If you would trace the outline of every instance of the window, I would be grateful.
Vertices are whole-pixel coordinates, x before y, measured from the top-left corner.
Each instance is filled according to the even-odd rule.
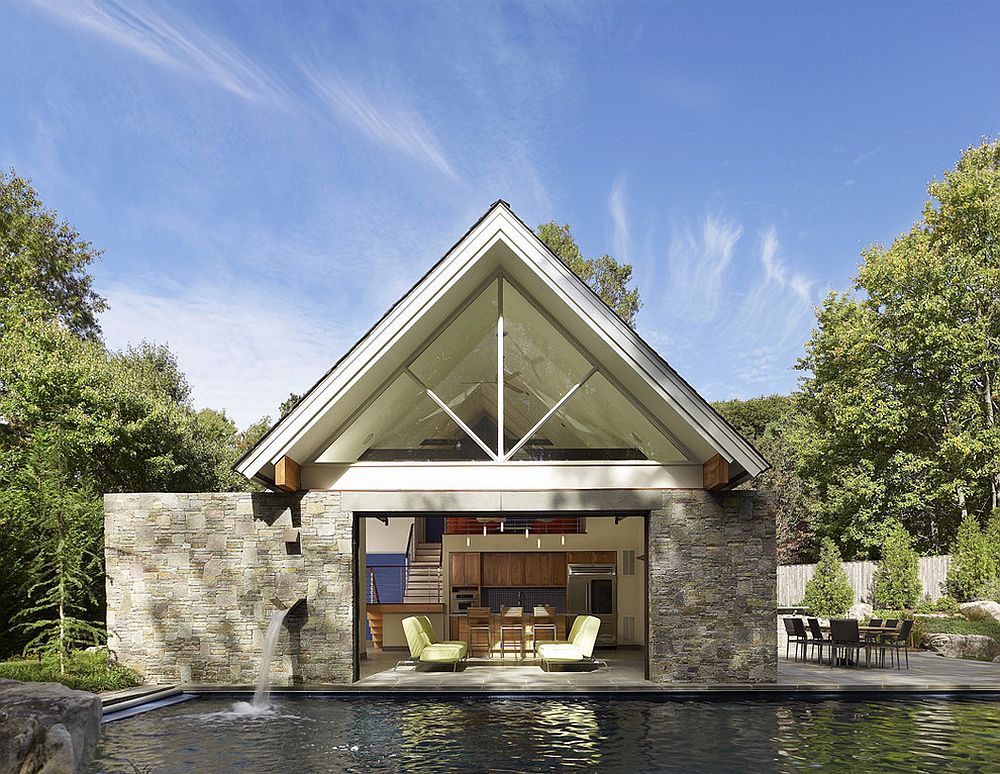
[[[378,396],[337,435],[328,449],[316,459],[320,462],[390,461],[482,461],[629,460],[684,461],[684,456],[658,427],[510,281],[500,276],[481,291],[422,350],[413,357]]]

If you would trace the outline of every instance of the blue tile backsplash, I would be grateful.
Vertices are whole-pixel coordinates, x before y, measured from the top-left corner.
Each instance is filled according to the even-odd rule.
[[[526,613],[530,613],[534,606],[550,606],[555,608],[557,613],[565,613],[565,590],[561,588],[494,588],[484,587],[481,591],[481,605],[490,608],[492,612],[499,613],[502,606],[523,606]]]

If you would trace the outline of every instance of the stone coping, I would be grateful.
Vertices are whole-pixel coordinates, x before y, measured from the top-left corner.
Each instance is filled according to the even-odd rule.
[[[467,685],[394,687],[386,688],[355,685],[312,685],[271,688],[271,696],[300,696],[305,695],[354,697],[361,696],[392,697],[402,694],[427,696],[442,695],[501,695],[548,696],[597,694],[626,697],[641,696],[649,698],[657,696],[703,696],[724,694],[746,696],[816,696],[836,694],[851,694],[910,695],[915,694],[1000,696],[1000,682],[989,684],[915,683],[909,684],[833,684],[825,683],[803,684],[676,684],[667,686],[637,685],[507,687],[500,684],[480,687]],[[151,693],[169,690],[184,694],[244,697],[253,694],[254,688],[249,686],[190,685],[186,686],[158,686]]]

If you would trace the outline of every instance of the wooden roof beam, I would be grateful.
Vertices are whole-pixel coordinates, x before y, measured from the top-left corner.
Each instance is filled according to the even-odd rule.
[[[274,481],[277,488],[285,492],[293,493],[301,490],[301,465],[289,456],[284,456],[275,463],[275,474]]]
[[[729,484],[730,477],[729,470],[729,463],[721,455],[717,454],[703,464],[703,485],[705,490],[712,491],[721,489]]]

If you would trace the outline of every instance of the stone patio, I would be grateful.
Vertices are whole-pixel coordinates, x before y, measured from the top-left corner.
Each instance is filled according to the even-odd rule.
[[[916,692],[1000,692],[1000,664],[951,659],[925,652],[910,652],[910,669],[890,667],[836,667],[778,658],[778,682],[771,684],[730,683],[700,684],[694,683],[654,684],[644,679],[643,653],[639,650],[595,651],[609,666],[590,672],[543,672],[536,663],[522,664],[510,658],[504,662],[477,660],[461,666],[457,672],[418,669],[407,666],[391,669],[397,661],[406,657],[406,652],[372,652],[362,667],[362,679],[348,688],[355,691],[379,691],[560,692],[622,691],[629,692],[786,692],[823,693],[835,691]]]

